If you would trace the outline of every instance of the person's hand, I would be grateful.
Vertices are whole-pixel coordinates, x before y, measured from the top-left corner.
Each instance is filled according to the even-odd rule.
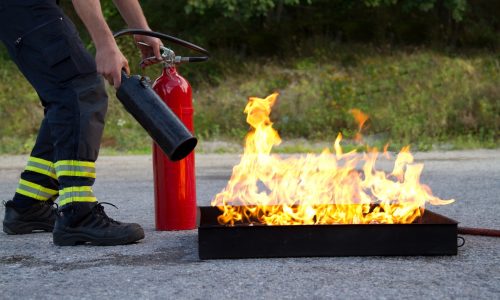
[[[160,46],[164,46],[163,45],[160,39],[148,36],[140,35],[134,35],[134,39],[136,43],[141,42],[149,45],[150,47],[139,44],[136,44],[140,50],[142,55],[142,59],[154,57],[156,58],[156,61],[152,60],[145,60],[143,67],[162,61],[162,58],[160,50]]]
[[[125,69],[128,75],[130,72],[129,66],[127,60],[119,49],[116,43],[110,43],[106,45],[101,47],[97,47],[96,52],[96,58],[97,72],[103,75],[107,81],[117,89],[118,89],[121,83],[121,70]]]

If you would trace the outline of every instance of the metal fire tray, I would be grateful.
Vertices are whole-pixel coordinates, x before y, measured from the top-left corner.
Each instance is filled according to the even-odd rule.
[[[287,257],[375,256],[457,255],[457,222],[453,220],[433,212],[426,210],[423,216],[411,224],[385,224],[297,225],[275,226],[241,224],[234,226],[226,226],[218,224],[217,218],[221,213],[217,207],[199,207],[200,213],[200,222],[198,230],[199,252],[200,259],[256,258]]]

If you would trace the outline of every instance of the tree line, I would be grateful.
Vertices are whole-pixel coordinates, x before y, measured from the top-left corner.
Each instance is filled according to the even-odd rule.
[[[353,1],[333,0],[190,0],[179,1],[145,0],[141,3],[153,29],[180,36],[207,46],[213,49],[228,49],[244,54],[278,55],[285,50],[293,49],[312,36],[323,36],[337,42],[401,45],[426,45],[458,48],[463,47],[499,49],[499,21],[500,1],[482,0],[357,0]],[[123,22],[110,1],[103,1],[105,14],[112,27],[117,28],[124,26]]]

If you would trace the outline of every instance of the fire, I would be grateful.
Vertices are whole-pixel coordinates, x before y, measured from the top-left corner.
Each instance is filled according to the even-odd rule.
[[[368,119],[368,115],[367,115],[360,110],[358,109],[351,109],[350,111],[353,116],[354,117],[358,124],[358,132],[357,132],[355,137],[355,141],[360,142],[362,142],[362,138],[361,131],[363,128],[365,123]]]
[[[253,223],[275,225],[327,224],[410,223],[423,214],[426,202],[435,205],[449,204],[455,200],[443,200],[432,195],[431,189],[426,185],[420,183],[420,176],[424,165],[415,162],[408,146],[401,149],[395,160],[393,171],[388,174],[374,167],[379,154],[376,148],[360,154],[355,151],[344,153],[341,146],[342,136],[339,132],[333,146],[334,154],[328,148],[323,150],[321,154],[308,154],[297,157],[283,157],[271,153],[273,147],[282,142],[270,119],[271,109],[279,95],[275,93],[264,99],[251,96],[244,111],[247,115],[247,121],[252,128],[245,138],[245,147],[240,163],[233,168],[232,176],[223,191],[216,195],[212,202],[212,206],[217,206],[223,211],[218,220],[220,224],[233,225],[240,223]],[[367,115],[358,110],[351,110],[359,124],[359,133],[367,119]]]

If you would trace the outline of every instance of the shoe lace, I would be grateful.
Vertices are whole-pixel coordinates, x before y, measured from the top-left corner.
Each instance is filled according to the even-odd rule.
[[[120,222],[116,221],[108,216],[107,215],[104,211],[104,206],[101,204],[104,204],[112,206],[117,209],[119,208],[115,205],[111,203],[107,202],[99,202],[98,204],[94,206],[93,210],[96,215],[101,216],[104,220],[108,222],[113,223],[120,224],[118,223]]]

